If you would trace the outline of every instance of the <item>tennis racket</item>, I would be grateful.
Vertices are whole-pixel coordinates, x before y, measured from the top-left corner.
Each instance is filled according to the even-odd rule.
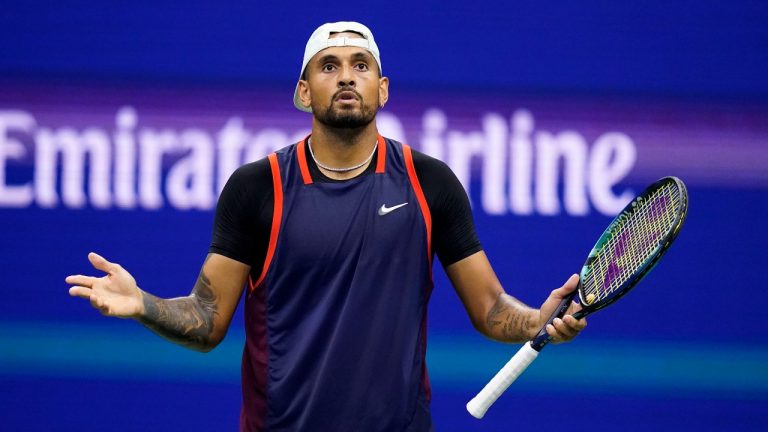
[[[613,303],[626,294],[644,278],[662,257],[678,234],[687,215],[688,201],[686,188],[682,181],[675,177],[665,177],[651,185],[625,207],[602,234],[593,248],[581,270],[578,288],[559,305],[534,339],[526,343],[474,398],[467,403],[467,409],[471,415],[479,419],[483,417],[488,409],[518,376],[523,373],[544,347],[550,342],[551,338],[546,331],[546,325],[552,323],[555,318],[562,317],[577,293],[583,309],[573,314],[574,318],[580,319]]]

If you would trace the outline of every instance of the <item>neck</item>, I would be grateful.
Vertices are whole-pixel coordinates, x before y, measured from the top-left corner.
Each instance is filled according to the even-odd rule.
[[[378,132],[374,121],[358,129],[342,129],[330,128],[314,120],[312,129],[311,144],[315,157],[324,165],[335,168],[343,168],[357,165],[368,158],[377,142]],[[353,177],[363,172],[371,162],[355,170],[344,173],[335,173],[324,170],[322,172],[332,178],[342,179]]]

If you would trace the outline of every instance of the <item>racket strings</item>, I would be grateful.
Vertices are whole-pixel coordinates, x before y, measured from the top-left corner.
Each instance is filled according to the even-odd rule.
[[[595,288],[603,288],[596,291],[603,298],[612,293],[626,281],[652,254],[674,219],[674,205],[670,205],[668,190],[661,188],[655,192],[646,200],[630,215],[624,219],[622,225],[614,229],[614,233],[600,257],[602,278],[595,280]],[[673,210],[669,213],[663,210]],[[598,284],[602,280],[602,287]]]
[[[636,207],[634,212],[621,220],[621,225],[614,228],[613,233],[599,257],[600,278],[594,279],[594,286],[598,299],[606,297],[612,293],[618,288],[638,269],[649,259],[672,223],[675,215],[675,195],[669,186],[656,191]]]
[[[585,298],[592,294],[594,299],[591,303],[598,302],[608,297],[614,292],[650,259],[662,240],[673,227],[681,203],[679,191],[675,184],[671,183],[659,188],[643,201],[639,201],[633,212],[618,219],[617,224],[612,228],[610,238],[603,244],[591,266],[591,270],[582,284]]]

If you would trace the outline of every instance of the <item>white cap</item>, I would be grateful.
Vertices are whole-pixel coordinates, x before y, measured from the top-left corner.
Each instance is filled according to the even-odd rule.
[[[299,76],[300,81],[308,62],[319,52],[329,47],[346,46],[354,46],[364,48],[372,54],[378,65],[380,74],[381,74],[381,64],[379,50],[371,32],[365,25],[355,22],[337,22],[323,24],[314,31],[306,44],[301,72]],[[299,95],[299,87],[297,82],[294,94],[294,106],[301,111],[312,112],[311,107],[305,107],[301,102]],[[353,38],[341,37],[330,39],[331,33],[341,33],[343,32],[353,32],[361,34],[363,38]]]

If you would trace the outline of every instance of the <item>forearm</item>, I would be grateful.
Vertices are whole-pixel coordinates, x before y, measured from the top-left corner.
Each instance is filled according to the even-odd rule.
[[[145,326],[165,339],[192,349],[207,352],[214,348],[222,338],[221,332],[216,331],[216,317],[218,313],[218,307],[215,295],[205,274],[201,272],[195,287],[189,296],[170,299],[162,299],[146,292],[142,291],[143,298],[144,312],[137,320]]]
[[[538,316],[538,310],[529,307],[515,298],[503,292],[500,292],[492,308],[488,312],[482,326],[477,326],[479,331],[489,338],[503,342],[522,342],[531,339],[539,329],[537,328]]]

